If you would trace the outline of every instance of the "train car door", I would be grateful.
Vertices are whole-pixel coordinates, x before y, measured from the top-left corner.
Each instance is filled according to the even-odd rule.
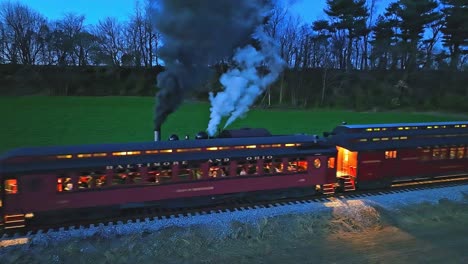
[[[338,153],[337,154],[337,161],[336,165],[337,171],[337,177],[350,176],[354,177],[354,179],[357,175],[357,162],[358,152],[353,152],[347,149],[337,146]]]
[[[387,181],[393,181],[393,179],[397,176],[399,169],[399,162],[397,150],[386,150],[384,153],[384,158],[381,169],[382,179],[382,180]]]
[[[22,199],[23,202],[22,207],[26,213],[32,212],[35,210],[41,210],[48,207],[49,203],[52,201],[56,194],[57,182],[55,175],[43,174],[30,174],[22,177],[23,196]]]
[[[22,209],[22,197],[23,195],[22,184],[19,176],[10,176],[2,178],[2,204],[1,208],[2,224],[2,229],[21,228],[25,226],[25,215]]]

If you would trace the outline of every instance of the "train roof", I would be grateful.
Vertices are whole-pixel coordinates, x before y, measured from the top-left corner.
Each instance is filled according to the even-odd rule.
[[[328,139],[334,144],[341,146],[353,151],[412,148],[418,147],[441,146],[463,145],[468,144],[468,122],[462,121],[458,122],[413,123],[385,124],[359,125],[343,125],[336,128],[331,134],[332,136]]]
[[[31,171],[57,171],[73,169],[79,169],[88,170],[94,168],[102,171],[107,166],[113,166],[131,164],[148,164],[179,161],[196,162],[205,162],[209,160],[214,160],[227,158],[232,159],[251,157],[270,157],[274,159],[281,157],[293,157],[298,158],[302,157],[332,154],[336,154],[336,148],[311,148],[296,146],[295,147],[268,149],[254,149],[230,150],[226,150],[215,152],[207,152],[207,151],[195,153],[167,153],[155,155],[144,154],[142,155],[118,156],[109,156],[100,158],[80,159],[76,158],[72,159],[41,161],[36,161],[28,162],[26,167],[24,163],[5,163],[1,165],[1,172],[6,173],[17,173]]]
[[[339,132],[346,132],[351,130],[356,132],[363,131],[369,131],[367,132],[376,131],[373,129],[385,128],[388,130],[399,130],[397,129],[403,130],[408,127],[414,129],[438,129],[453,128],[464,127],[464,128],[468,127],[468,121],[450,121],[446,122],[431,122],[409,123],[401,123],[379,124],[344,124],[336,127],[334,131]]]
[[[84,145],[62,146],[35,147],[25,148],[20,148],[9,151],[0,157],[0,160],[5,160],[16,157],[63,156],[91,155],[107,153],[112,153],[117,155],[120,153],[128,153],[149,152],[155,153],[159,151],[172,152],[190,152],[189,150],[220,148],[228,149],[231,146],[253,148],[259,148],[263,147],[267,148],[272,144],[282,144],[283,146],[295,144],[308,145],[312,146],[326,143],[319,141],[317,136],[311,135],[278,135],[280,136],[239,138],[222,138],[172,141],[143,142],[131,143],[95,144]]]
[[[313,135],[288,135],[284,136],[259,137],[255,138],[225,138],[192,140],[113,144],[43,147],[17,149],[9,152],[1,158],[0,168],[3,173],[14,173],[28,171],[100,167],[111,165],[133,164],[159,162],[179,161],[183,160],[190,161],[198,161],[221,158],[238,158],[250,156],[290,156],[301,157],[326,154],[336,152],[335,148],[330,146]],[[106,154],[96,156],[93,154]]]

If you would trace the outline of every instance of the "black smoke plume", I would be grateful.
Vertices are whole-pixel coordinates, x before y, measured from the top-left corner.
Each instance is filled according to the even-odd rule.
[[[189,93],[202,86],[211,74],[210,67],[224,59],[230,58],[237,47],[244,46],[251,42],[251,36],[257,27],[261,25],[271,8],[271,0],[152,0],[151,7],[153,21],[156,29],[162,36],[163,45],[159,50],[159,57],[164,63],[166,70],[158,75],[157,84],[159,91],[157,95],[157,104],[155,116],[155,129],[159,130],[168,115],[175,111]]]

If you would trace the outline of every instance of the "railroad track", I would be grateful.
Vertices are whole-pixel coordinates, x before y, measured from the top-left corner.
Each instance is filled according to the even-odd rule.
[[[355,199],[383,195],[450,187],[460,186],[468,184],[468,175],[465,177],[429,179],[396,183],[390,189],[366,191],[356,191],[345,193],[336,193],[333,195],[323,195],[307,196],[299,198],[288,198],[276,200],[257,201],[253,202],[247,199],[237,199],[221,205],[193,208],[178,208],[174,209],[164,208],[156,208],[150,207],[126,209],[122,211],[120,215],[116,217],[86,220],[73,223],[64,223],[53,225],[45,225],[31,226],[24,229],[16,230],[6,230],[0,234],[0,247],[7,245],[9,239],[19,239],[21,242],[21,237],[31,237],[37,234],[46,233],[57,231],[78,230],[85,230],[88,228],[100,226],[104,227],[109,226],[116,226],[131,223],[135,223],[161,220],[166,219],[230,212],[251,210],[300,204],[333,202],[337,199],[343,200],[348,198]]]

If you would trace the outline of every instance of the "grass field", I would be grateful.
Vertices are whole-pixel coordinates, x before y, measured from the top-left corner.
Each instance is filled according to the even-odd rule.
[[[0,154],[15,147],[99,143],[130,142],[149,141],[153,139],[154,98],[144,97],[9,97],[0,98]],[[443,121],[467,119],[451,115],[392,112],[382,113],[361,113],[337,110],[292,110],[252,109],[244,119],[238,120],[229,128],[254,127],[264,127],[276,134],[291,133],[321,133],[325,131],[329,131],[335,126],[343,121],[350,123],[425,122],[430,121]],[[177,112],[170,116],[163,126],[163,138],[167,138],[170,134],[175,133],[182,136],[187,134],[193,136],[197,132],[206,129],[209,119],[209,104],[190,102],[184,104]]]

